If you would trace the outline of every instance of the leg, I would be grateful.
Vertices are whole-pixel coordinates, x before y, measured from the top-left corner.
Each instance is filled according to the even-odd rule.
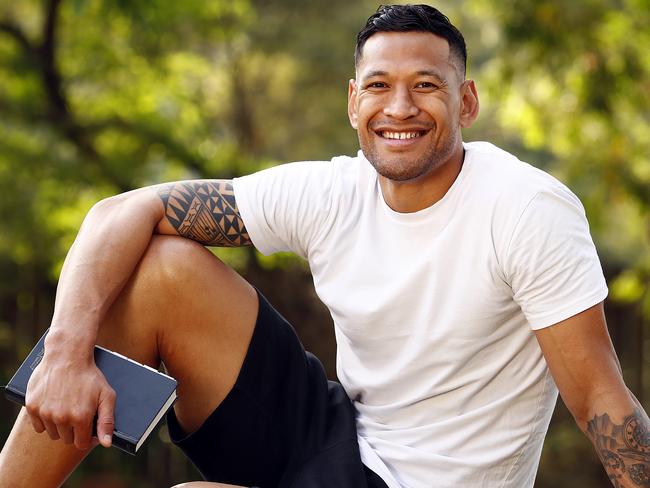
[[[161,360],[179,383],[178,392],[179,398],[175,406],[176,416],[185,432],[193,432],[221,402],[235,383],[251,338],[257,312],[257,296],[252,287],[200,245],[182,238],[155,237],[133,276],[101,325],[98,343],[141,362],[157,368]],[[25,414],[21,413],[0,456],[0,480],[12,480],[8,486],[59,486],[86,454],[58,441],[51,441],[46,434],[35,434]]]
[[[175,413],[182,427],[187,433],[196,430],[225,397],[235,382],[244,359],[254,328],[258,308],[256,292],[249,284],[206,249],[188,239],[169,237],[155,237],[137,272],[109,313],[100,333],[99,343],[143,363],[157,367],[161,359],[169,372],[179,383]]]

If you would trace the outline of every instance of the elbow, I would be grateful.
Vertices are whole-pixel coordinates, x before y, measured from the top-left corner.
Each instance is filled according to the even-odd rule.
[[[87,213],[82,223],[82,227],[89,225],[95,226],[102,223],[110,222],[114,216],[121,212],[125,204],[125,199],[123,195],[117,195],[105,198],[95,203]]]
[[[87,213],[84,223],[88,221],[99,222],[112,220],[112,218],[121,215],[128,215],[132,217],[144,218],[150,221],[154,226],[163,216],[164,212],[162,204],[155,191],[152,187],[144,188],[108,197],[101,200],[94,204]]]
[[[565,402],[565,404],[572,416],[577,425],[582,431],[586,432],[589,421],[593,419],[595,415],[595,411],[587,404],[579,405],[581,406],[570,405]]]
[[[120,203],[123,199],[123,195],[116,195],[110,197],[104,198],[94,204],[89,210],[88,215],[100,215],[108,213],[115,209]]]
[[[611,387],[598,390],[591,394],[585,394],[582,401],[564,402],[581,430],[586,431],[590,422],[594,421],[596,417],[601,416],[606,414],[613,418],[623,418],[633,412],[637,407],[634,396],[629,391],[621,381],[621,383]]]

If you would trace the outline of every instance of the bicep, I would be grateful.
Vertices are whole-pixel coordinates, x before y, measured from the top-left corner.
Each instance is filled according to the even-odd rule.
[[[156,233],[163,234],[179,235],[197,241],[204,245],[229,247],[250,245],[251,241],[242,219],[236,202],[231,180],[187,180],[152,187],[162,203],[165,213],[156,228]]]
[[[587,420],[600,411],[610,411],[615,405],[616,409],[634,405],[623,381],[620,367],[607,329],[602,303],[601,303],[556,324],[534,332],[562,397],[565,403],[583,429]]]

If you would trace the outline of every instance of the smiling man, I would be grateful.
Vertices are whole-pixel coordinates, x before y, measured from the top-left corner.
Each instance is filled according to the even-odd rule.
[[[371,31],[360,34],[356,55],[357,79],[349,82],[349,115],[352,126],[357,130],[363,154],[376,170],[387,203],[395,210],[402,212],[413,212],[427,207],[442,197],[460,171],[463,159],[461,128],[470,126],[478,114],[478,98],[473,80],[465,80],[465,63],[466,55],[464,43],[452,47],[446,39],[425,31],[379,32],[368,38]]]
[[[99,442],[108,447],[112,433],[114,394],[94,365],[91,349],[96,342],[157,368],[162,361],[179,383],[179,399],[168,418],[171,438],[189,456],[208,481],[260,487],[438,487],[533,487],[543,441],[559,390],[580,427],[593,442],[615,487],[650,486],[648,418],[623,382],[601,308],[607,289],[581,203],[562,183],[487,142],[464,143],[460,132],[477,118],[479,105],[475,83],[465,78],[466,50],[463,37],[444,15],[430,6],[381,6],[359,34],[356,49],[356,78],[349,83],[349,120],[358,133],[361,151],[354,157],[284,165],[230,181],[222,180],[183,181],[139,190],[102,201],[90,211],[64,264],[45,354],[28,387],[27,402],[0,457],[0,479],[9,486],[58,486],[89,450],[95,412]],[[304,351],[291,327],[257,291],[200,245],[255,245],[263,254],[290,250],[308,260],[318,295],[332,313],[337,342],[339,383],[328,382],[316,357]],[[191,482],[185,486],[225,486]]]

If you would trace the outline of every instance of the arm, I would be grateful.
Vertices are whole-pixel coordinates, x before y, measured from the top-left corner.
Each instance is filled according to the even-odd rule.
[[[564,401],[580,428],[592,442],[614,487],[618,488],[650,486],[650,421],[643,409],[626,387],[623,381],[619,364],[607,330],[602,304],[601,303],[555,325],[535,331],[536,336]]]
[[[238,211],[230,180],[204,180],[181,182],[138,190],[104,200],[93,207],[86,217],[77,237],[66,258],[58,286],[54,313],[46,343],[46,353],[39,367],[35,371],[28,386],[26,408],[36,432],[47,431],[51,438],[62,440],[84,450],[90,445],[93,416],[98,413],[97,436],[104,446],[109,446],[113,427],[114,393],[94,364],[93,348],[97,338],[99,325],[110,307],[128,280],[146,249],[154,233],[178,235],[209,245],[249,245],[250,241]]]

